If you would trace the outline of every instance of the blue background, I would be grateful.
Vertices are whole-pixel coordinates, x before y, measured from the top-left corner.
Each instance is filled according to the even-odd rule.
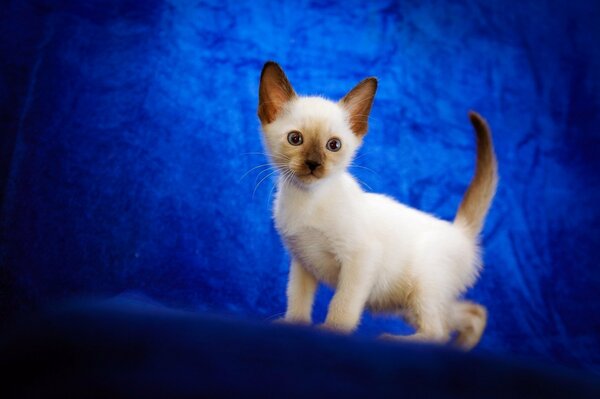
[[[483,235],[486,266],[479,282],[467,295],[489,307],[490,320],[479,350],[515,354],[600,372],[600,269],[599,265],[600,189],[600,4],[592,1],[507,2],[469,1],[300,1],[274,2],[252,1],[17,0],[5,2],[0,12],[0,181],[1,185],[0,318],[5,321],[60,300],[76,296],[139,292],[166,304],[200,312],[215,311],[268,321],[284,312],[288,258],[273,227],[270,211],[273,182],[257,169],[242,177],[252,167],[265,163],[256,113],[258,78],[265,60],[278,60],[298,92],[340,98],[361,79],[375,74],[380,82],[369,129],[357,163],[372,170],[356,168],[352,171],[373,191],[386,193],[410,205],[451,220],[472,174],[475,144],[466,115],[471,108],[485,115],[493,130],[502,180]],[[365,315],[359,335],[411,331],[398,320]],[[322,288],[315,309],[316,319],[322,321],[331,292]]]

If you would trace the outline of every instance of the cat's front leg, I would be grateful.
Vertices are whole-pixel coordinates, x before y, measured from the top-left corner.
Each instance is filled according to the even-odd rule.
[[[346,332],[351,332],[356,328],[359,322],[372,286],[373,278],[373,269],[372,271],[373,259],[369,256],[358,256],[349,261],[344,263],[341,268],[335,293],[330,303],[326,319],[324,325],[325,329],[331,329]]]
[[[310,324],[312,321],[312,308],[317,285],[317,281],[314,276],[307,271],[298,261],[293,258],[290,267],[289,278],[287,288],[287,309],[284,320],[286,322],[304,324]]]

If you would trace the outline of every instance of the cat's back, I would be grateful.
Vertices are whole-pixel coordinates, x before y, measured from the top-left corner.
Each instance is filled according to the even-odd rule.
[[[427,213],[411,207],[400,202],[391,197],[383,194],[369,193],[365,193],[364,196],[366,207],[372,218],[381,222],[397,223],[401,220],[401,224],[410,225],[414,228],[422,228],[428,230],[438,228],[444,228],[450,223]]]
[[[471,240],[465,235],[463,231],[451,222],[436,217],[432,215],[401,203],[387,196],[381,194],[365,193],[364,201],[369,217],[370,230],[383,242],[385,247],[399,249],[405,248],[405,252],[410,252],[416,248],[420,247],[423,242],[434,242],[441,246],[452,245],[462,248],[471,245]]]

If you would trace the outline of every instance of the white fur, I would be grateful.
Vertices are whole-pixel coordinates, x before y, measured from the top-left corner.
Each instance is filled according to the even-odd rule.
[[[287,142],[287,133],[292,130],[302,130],[317,125],[323,135],[334,133],[343,143],[340,161],[333,165],[326,176],[308,185],[283,174],[279,179],[274,209],[275,224],[293,257],[288,288],[288,306],[286,321],[309,323],[315,289],[318,281],[326,283],[336,290],[324,326],[343,331],[351,331],[356,328],[364,308],[402,314],[416,326],[417,332],[411,339],[445,342],[451,331],[459,328],[457,310],[465,303],[458,300],[459,296],[475,282],[480,268],[478,245],[460,227],[404,205],[386,196],[364,192],[356,181],[346,170],[362,141],[349,128],[347,111],[339,104],[317,97],[297,97],[287,103],[276,120],[263,126],[266,147],[275,157]]]

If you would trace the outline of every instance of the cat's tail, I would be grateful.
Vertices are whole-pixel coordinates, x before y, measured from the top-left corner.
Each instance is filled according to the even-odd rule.
[[[476,134],[477,148],[477,153],[475,173],[458,209],[454,223],[464,229],[472,238],[476,238],[482,230],[484,221],[490,207],[493,198],[495,194],[498,182],[497,163],[490,130],[484,118],[474,111],[470,111],[469,117]]]

